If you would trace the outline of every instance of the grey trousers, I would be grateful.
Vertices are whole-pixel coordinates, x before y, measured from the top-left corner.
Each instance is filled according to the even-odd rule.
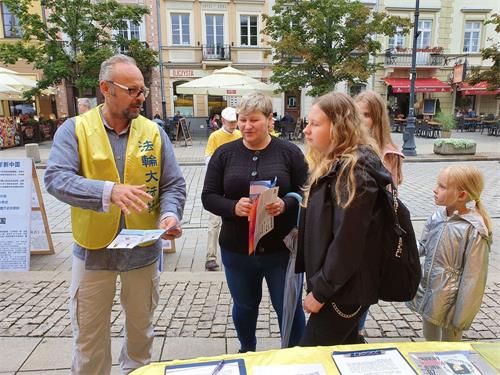
[[[207,249],[206,260],[208,261],[212,260],[217,261],[217,251],[219,246],[218,243],[219,234],[222,221],[220,217],[209,212],[208,227],[208,232]]]

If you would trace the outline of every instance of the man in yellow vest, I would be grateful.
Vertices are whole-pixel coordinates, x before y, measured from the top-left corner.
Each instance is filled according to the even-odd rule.
[[[178,238],[182,232],[180,224],[186,196],[185,182],[175,158],[171,144],[164,131],[153,122],[140,115],[140,109],[150,90],[145,87],[143,77],[132,57],[117,54],[102,63],[99,78],[99,85],[105,103],[81,115],[67,120],[57,131],[48,162],[44,180],[48,192],[71,206],[72,230],[75,243],[73,250],[72,279],[70,290],[70,311],[73,334],[72,374],[110,374],[112,361],[111,357],[110,322],[117,277],[121,280],[120,299],[125,318],[124,340],[119,360],[122,373],[127,373],[150,362],[154,332],[152,322],[159,295],[159,261],[162,248],[160,240],[130,249],[107,249],[121,229],[165,229],[164,239]]]
[[[217,148],[224,144],[235,140],[241,138],[241,132],[236,129],[237,125],[237,121],[236,110],[231,107],[227,107],[221,112],[222,124],[221,128],[211,133],[208,140],[205,152],[205,164],[208,165],[210,159]],[[219,270],[219,266],[217,263],[217,258],[218,240],[221,223],[221,218],[207,211],[209,216],[208,227],[208,232],[207,251],[205,267],[207,271],[215,271]]]

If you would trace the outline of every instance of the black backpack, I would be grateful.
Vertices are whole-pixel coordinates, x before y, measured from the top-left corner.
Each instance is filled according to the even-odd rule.
[[[379,198],[381,202],[382,209],[383,231],[381,231],[381,237],[380,246],[382,249],[383,258],[380,264],[380,282],[378,290],[378,299],[390,302],[403,302],[412,300],[416,294],[422,275],[415,233],[412,224],[409,209],[397,198],[397,190],[395,186],[391,184],[392,191],[388,190],[385,186],[379,186]]]

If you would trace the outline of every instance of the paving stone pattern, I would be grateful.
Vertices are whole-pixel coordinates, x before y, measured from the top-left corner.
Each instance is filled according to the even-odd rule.
[[[186,282],[161,282],[160,287],[160,301],[154,317],[155,336],[167,337],[230,338],[236,337],[231,315],[231,299],[226,283],[221,281],[188,281]],[[31,283],[7,281],[0,283],[0,337],[72,337],[68,309],[68,281],[47,281]],[[371,307],[366,326],[367,337],[375,339],[392,338],[401,338],[417,340],[422,339],[421,318],[411,311],[402,303],[391,303],[381,302]],[[498,298],[500,290],[500,284],[496,283],[487,287],[481,308],[470,330],[463,335],[467,339],[498,339],[500,335],[500,302]],[[267,288],[264,289],[257,326],[257,337],[279,337],[279,329],[276,315],[271,307]],[[112,308],[111,319],[112,323],[111,332],[112,336],[121,336],[123,332],[123,319],[118,292]]]
[[[435,209],[432,190],[440,170],[450,163],[433,162],[433,163],[405,163],[403,171],[405,180],[400,189],[400,196],[409,208],[414,219],[426,219]],[[183,228],[207,228],[208,214],[203,208],[201,201],[201,195],[205,173],[205,166],[182,166],[181,168],[186,181],[187,191],[187,197],[184,214],[183,223]],[[496,161],[487,161],[485,162],[467,162],[472,163],[485,173],[486,184],[482,199],[487,206],[492,217],[500,217],[500,164]],[[60,233],[71,232],[70,212],[69,206],[56,200],[53,196],[47,194],[43,186],[43,195],[50,226],[52,233]],[[42,182],[44,170],[38,170],[39,178]]]

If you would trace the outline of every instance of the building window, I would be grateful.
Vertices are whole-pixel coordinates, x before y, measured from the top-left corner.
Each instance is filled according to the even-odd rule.
[[[144,39],[142,35],[141,30],[142,25],[133,21],[127,20],[125,22],[125,27],[116,31],[117,35],[127,41],[133,40],[133,39],[141,41]],[[128,49],[126,41],[123,46],[122,44],[119,48],[120,53],[127,53]]]
[[[420,33],[417,40],[417,48],[429,48],[431,47],[432,25],[432,20],[419,20],[418,26],[418,30]]]
[[[481,23],[478,21],[465,21],[464,43],[463,52],[479,52],[480,38]]]
[[[4,3],[1,3],[2,21],[3,21],[4,35],[5,38],[17,38],[22,36],[22,30],[19,24],[19,20],[16,15],[12,13]]]
[[[206,44],[209,46],[222,46],[224,39],[224,28],[223,26],[224,16],[222,15],[207,14],[205,17],[206,23]]]
[[[174,105],[174,114],[178,111],[184,116],[192,117],[194,114],[194,104],[193,95],[181,94],[177,93],[177,86],[184,83],[186,83],[189,81],[177,81],[173,83]]]
[[[135,39],[137,40],[141,40],[140,29],[140,24],[127,20],[126,23],[126,28],[118,30],[119,35],[123,37],[124,39],[129,40]]]
[[[241,37],[240,41],[242,46],[257,46],[258,43],[257,38],[257,24],[258,16],[242,15],[240,17],[240,33]]]
[[[172,45],[190,45],[189,20],[189,14],[171,13],[172,33]]]
[[[405,48],[405,35],[402,34],[402,29],[401,27],[397,27],[395,36],[389,37],[388,44],[388,49],[393,49],[397,47]]]

